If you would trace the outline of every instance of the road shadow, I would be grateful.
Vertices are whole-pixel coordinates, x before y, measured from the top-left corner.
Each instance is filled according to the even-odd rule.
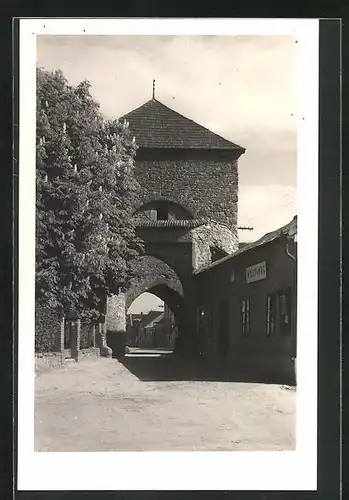
[[[217,362],[209,362],[202,358],[188,359],[179,357],[170,351],[166,352],[148,350],[146,351],[135,351],[119,358],[119,362],[141,381],[209,381],[232,382],[258,383],[288,385],[294,385],[293,381],[276,373],[258,373],[255,371],[235,367],[227,362],[223,364],[221,360]]]

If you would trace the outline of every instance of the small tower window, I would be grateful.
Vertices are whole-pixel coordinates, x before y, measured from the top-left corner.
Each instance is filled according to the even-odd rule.
[[[155,200],[142,206],[136,213],[142,213],[146,215],[146,217],[153,221],[187,220],[193,219],[193,215],[180,205],[176,203],[165,200]]]
[[[157,210],[150,210],[150,218],[152,221],[156,221],[158,218],[158,214]]]
[[[166,203],[162,203],[157,209],[157,220],[168,220],[168,207]]]

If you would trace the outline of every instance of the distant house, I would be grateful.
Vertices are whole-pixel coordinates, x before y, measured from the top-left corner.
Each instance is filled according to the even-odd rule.
[[[149,348],[174,348],[174,338],[176,334],[176,327],[173,315],[169,308],[166,305],[164,311],[150,311],[146,314],[129,314],[127,318],[127,327],[129,343],[131,346]]]

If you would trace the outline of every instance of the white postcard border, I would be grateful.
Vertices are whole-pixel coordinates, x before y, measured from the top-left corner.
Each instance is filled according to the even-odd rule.
[[[317,483],[317,296],[318,210],[318,19],[67,19],[20,19],[20,130],[19,167],[19,195],[18,368],[18,490],[245,490],[315,490]],[[299,49],[298,167],[298,325],[297,450],[293,452],[167,452],[52,453],[34,452],[34,313],[35,271],[34,267],[35,245],[35,95],[36,36],[46,34],[109,35],[156,34],[279,35],[292,35],[296,37]]]

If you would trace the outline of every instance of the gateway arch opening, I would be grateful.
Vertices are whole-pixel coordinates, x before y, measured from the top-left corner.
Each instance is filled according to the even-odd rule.
[[[153,293],[148,292],[144,292],[137,297],[128,308],[126,316],[126,328],[127,344],[129,352],[152,351],[169,352],[173,352],[178,334],[178,324],[176,316],[176,311],[171,310],[176,306],[172,304],[171,308],[169,304]]]

